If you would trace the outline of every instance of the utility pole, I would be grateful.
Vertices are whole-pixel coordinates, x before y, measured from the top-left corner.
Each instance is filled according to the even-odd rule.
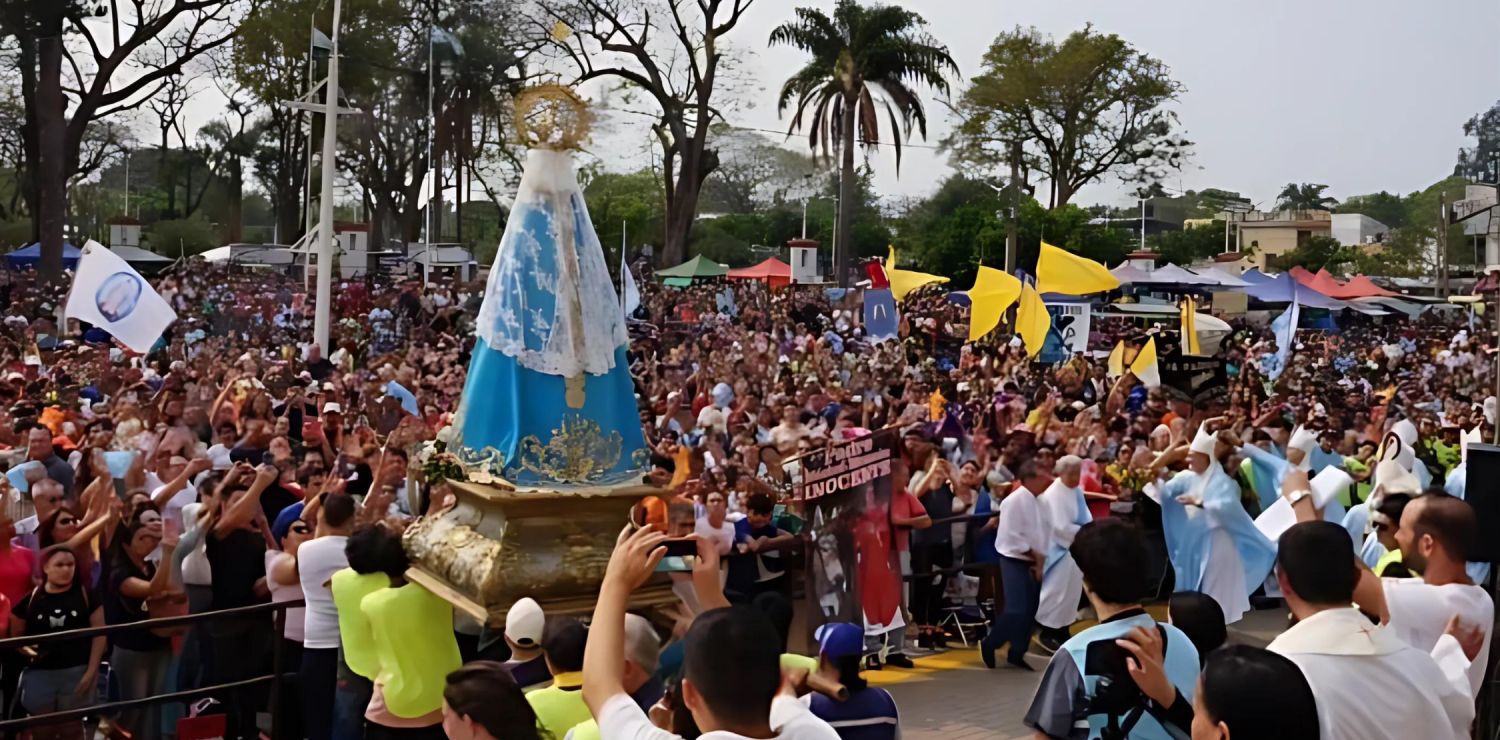
[[[1448,206],[1446,192],[1439,192],[1439,208],[1440,222],[1438,236],[1438,258],[1437,293],[1438,297],[1446,299],[1449,295],[1448,242],[1447,236],[1448,228],[1447,214]]]
[[[321,170],[320,220],[318,226],[317,288],[315,310],[314,338],[325,358],[330,350],[331,276],[333,265],[334,198],[334,178],[336,167],[337,121],[339,110],[339,49],[341,10],[341,0],[334,0],[334,8],[331,40],[332,44],[325,90],[325,122]]]
[[[1007,274],[1014,274],[1018,249],[1018,228],[1017,224],[1021,184],[1020,179],[1020,161],[1022,148],[1020,140],[1011,144],[1010,161],[1011,210],[1008,226],[1004,267]]]

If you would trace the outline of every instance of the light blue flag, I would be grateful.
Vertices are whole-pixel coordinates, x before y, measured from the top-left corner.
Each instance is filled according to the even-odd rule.
[[[1276,338],[1278,347],[1276,355],[1277,361],[1269,370],[1269,377],[1274,380],[1285,370],[1292,350],[1295,343],[1295,334],[1300,313],[1297,292],[1295,285],[1292,289],[1292,301],[1286,311],[1272,323],[1272,328]]]

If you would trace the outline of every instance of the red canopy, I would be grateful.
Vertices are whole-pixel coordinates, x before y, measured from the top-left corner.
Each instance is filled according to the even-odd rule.
[[[1401,297],[1401,295],[1381,288],[1362,275],[1357,276],[1342,284],[1324,269],[1314,274],[1298,266],[1287,272],[1299,283],[1330,297],[1343,300],[1365,297]]]
[[[1340,298],[1371,297],[1403,297],[1401,294],[1381,288],[1361,274],[1350,279],[1343,289],[1343,294],[1334,297]]]
[[[791,278],[791,270],[789,265],[773,257],[757,265],[746,268],[728,270],[727,277],[733,280],[765,280],[771,288],[780,287],[790,284]]]

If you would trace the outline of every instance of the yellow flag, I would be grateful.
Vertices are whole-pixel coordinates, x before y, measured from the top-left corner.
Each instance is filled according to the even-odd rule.
[[[1104,265],[1068,252],[1042,241],[1037,268],[1037,289],[1039,293],[1055,293],[1069,295],[1084,295],[1112,290],[1119,287],[1120,283]]]
[[[896,252],[891,245],[885,270],[894,298],[898,301],[902,301],[909,292],[927,284],[948,282],[949,278],[937,276],[919,272],[895,269],[896,259]]]
[[[929,420],[935,422],[943,420],[945,412],[945,406],[947,402],[940,390],[935,390],[929,397]]]
[[[1148,388],[1154,388],[1161,384],[1160,375],[1157,360],[1157,352],[1153,336],[1140,351],[1131,366],[1131,372]]]
[[[1111,352],[1108,358],[1108,377],[1115,378],[1122,376],[1125,371],[1124,361],[1125,343],[1121,339]]]
[[[1188,355],[1201,355],[1200,343],[1196,327],[1196,303],[1191,297],[1185,297],[1181,309],[1181,331],[1184,353]]]
[[[1020,281],[1008,273],[992,268],[980,266],[973,288],[968,292],[972,307],[969,340],[974,341],[986,336],[998,326],[1005,312],[1019,297],[1022,289]]]
[[[1051,317],[1038,292],[1028,284],[1022,287],[1016,321],[1016,331],[1022,338],[1029,357],[1035,357],[1042,349],[1051,326]]]

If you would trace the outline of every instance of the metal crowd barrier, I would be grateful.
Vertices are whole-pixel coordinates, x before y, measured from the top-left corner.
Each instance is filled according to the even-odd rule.
[[[286,609],[305,607],[305,601],[298,599],[188,615],[150,619],[126,624],[0,639],[0,651],[45,644],[85,639],[147,629],[156,629],[186,625],[195,626],[205,622],[223,619],[253,617],[270,613],[274,614],[274,633],[271,674],[246,680],[174,692],[146,698],[113,702],[15,719],[0,721],[0,733],[9,738],[24,729],[87,717],[112,715],[120,710],[169,703],[186,702],[200,697],[215,695],[224,696],[237,689],[267,683],[271,684],[270,695],[273,701],[278,697],[283,671],[282,637],[284,633]],[[279,711],[271,712],[271,737],[276,738]]]

